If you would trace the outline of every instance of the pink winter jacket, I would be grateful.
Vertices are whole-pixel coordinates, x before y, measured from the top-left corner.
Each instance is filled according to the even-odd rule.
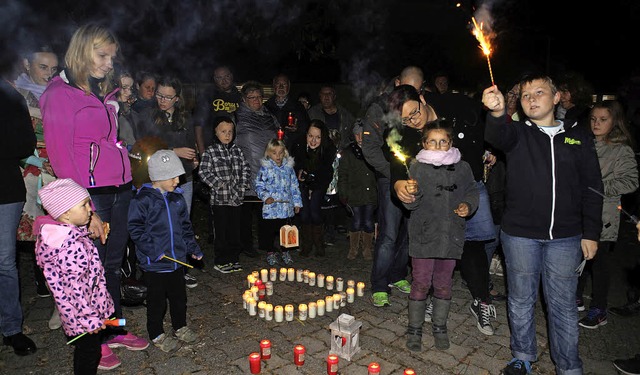
[[[117,102],[115,98],[115,91],[107,95],[103,103],[93,94],[88,95],[80,88],[70,85],[63,72],[60,76],[53,79],[41,97],[40,104],[43,120],[44,137],[51,164],[58,178],[70,178],[85,188],[90,188],[90,171],[91,161],[95,164],[93,173],[96,187],[119,186],[132,181],[130,163],[126,147],[118,144]]]
[[[114,313],[114,303],[107,289],[103,266],[99,258],[98,252],[93,242],[88,236],[87,228],[57,222],[50,216],[40,216],[35,221],[34,228],[37,238],[35,249],[37,265],[42,269],[54,299],[60,315],[64,331],[67,336],[74,336],[100,328],[104,320]]]

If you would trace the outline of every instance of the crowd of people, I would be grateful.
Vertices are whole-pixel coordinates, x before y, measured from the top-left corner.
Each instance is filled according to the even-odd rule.
[[[116,36],[107,29],[93,24],[78,28],[69,43],[62,65],[48,47],[34,49],[23,56],[23,72],[0,82],[6,116],[2,168],[9,180],[0,193],[1,246],[0,261],[1,299],[0,322],[3,339],[19,356],[37,352],[35,343],[22,333],[15,241],[32,244],[35,254],[34,274],[39,296],[53,295],[56,307],[48,324],[52,330],[62,327],[69,341],[75,342],[74,373],[81,374],[113,369],[122,363],[113,349],[145,350],[150,342],[167,353],[198,340],[198,334],[187,326],[186,287],[197,287],[197,279],[188,273],[189,264],[203,259],[190,218],[196,190],[204,189],[209,207],[207,232],[198,234],[214,245],[213,269],[224,274],[242,271],[241,256],[262,257],[269,266],[294,264],[296,257],[325,257],[340,224],[336,209],[347,213],[348,261],[361,256],[371,263],[371,302],[378,307],[388,306],[390,292],[405,293],[408,299],[407,349],[421,351],[424,321],[430,323],[437,350],[450,348],[447,324],[456,267],[470,293],[469,310],[482,334],[494,335],[495,302],[507,300],[513,359],[504,367],[503,374],[529,374],[537,357],[534,312],[540,282],[548,314],[550,352],[558,374],[581,374],[583,365],[578,352],[579,328],[594,329],[606,325],[608,313],[625,316],[640,314],[640,300],[636,294],[625,306],[608,309],[609,268],[607,258],[619,235],[621,197],[635,193],[639,186],[634,137],[627,121],[629,108],[616,100],[586,101],[588,86],[570,77],[556,82],[546,75],[530,73],[511,85],[506,97],[497,85],[485,89],[479,99],[451,91],[447,72],[437,72],[429,82],[420,67],[408,66],[381,87],[374,100],[364,104],[360,116],[339,103],[335,86],[322,84],[315,106],[309,93],[292,94],[290,76],[277,72],[272,81],[273,95],[266,99],[263,85],[253,80],[237,86],[230,66],[215,67],[212,86],[198,94],[194,108],[188,108],[182,82],[176,77],[113,68],[120,49]],[[121,289],[123,261],[136,263],[147,292],[147,340],[109,322],[123,317]],[[279,244],[281,226],[298,225],[300,247],[296,251]],[[502,261],[509,289],[502,294],[492,288],[490,265]],[[613,362],[624,373],[640,374],[640,357]],[[579,319],[589,275],[593,293],[587,313]],[[165,332],[162,323],[168,303],[173,331]]]

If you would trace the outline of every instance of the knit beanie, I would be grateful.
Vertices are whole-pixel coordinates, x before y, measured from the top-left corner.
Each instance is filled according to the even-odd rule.
[[[147,163],[148,167],[149,175],[151,181],[159,181],[172,179],[186,173],[181,161],[174,151],[170,150],[158,150],[149,159]]]
[[[55,180],[41,188],[38,192],[40,199],[45,210],[55,219],[59,218],[61,216],[66,212],[90,196],[87,190],[71,179],[59,179]]]

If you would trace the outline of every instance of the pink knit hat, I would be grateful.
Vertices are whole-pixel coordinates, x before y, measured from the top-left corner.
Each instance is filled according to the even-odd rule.
[[[88,191],[71,179],[58,179],[42,187],[38,192],[40,199],[45,210],[55,219],[56,219],[79,203],[86,198],[90,197]]]

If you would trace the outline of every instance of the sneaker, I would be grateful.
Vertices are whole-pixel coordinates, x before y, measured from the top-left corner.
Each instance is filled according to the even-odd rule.
[[[148,341],[142,338],[136,336],[130,333],[125,334],[127,335],[118,335],[105,343],[111,348],[125,347],[129,350],[137,351],[146,349],[149,345]]]
[[[229,263],[225,264],[218,264],[214,265],[214,269],[221,273],[225,274],[229,273],[234,272],[234,264],[232,263]],[[186,281],[186,276],[185,279]]]
[[[51,317],[48,322],[48,326],[50,330],[55,330],[60,329],[62,325],[60,315],[56,307],[55,306],[52,314]]]
[[[234,262],[236,263],[233,263],[233,267],[232,272],[238,272],[243,270],[243,269],[242,265],[238,262]]]
[[[185,273],[184,278],[186,287],[191,288],[193,288],[197,286],[198,284],[197,279],[193,276],[187,273]]]
[[[640,300],[635,300],[637,301],[630,302],[620,307],[613,307],[608,309],[608,312],[615,315],[623,317],[629,317],[637,315],[640,313]]]
[[[52,295],[51,294],[46,284],[44,283],[40,283],[36,282],[36,290],[38,297],[43,298],[49,297]]]
[[[285,265],[289,265],[293,264],[293,260],[291,256],[289,251],[283,251],[281,255],[282,259]]]
[[[490,322],[491,316],[496,317],[496,311],[494,306],[481,301],[480,299],[474,299],[470,306],[470,310],[472,314],[473,314],[477,321],[477,327],[482,334],[489,335],[494,335],[494,330]]]
[[[104,370],[111,370],[116,368],[121,365],[121,361],[119,359],[107,344],[101,344],[101,358],[97,369]]]
[[[432,322],[433,306],[433,304],[431,300],[430,299],[426,306],[425,313],[425,317],[424,321],[430,323]]]
[[[527,361],[520,360],[516,358],[513,358],[502,371],[502,375],[522,375],[531,374],[532,370],[531,363]]]
[[[374,306],[378,307],[389,306],[390,304],[387,292],[374,292],[372,296],[372,301]]]
[[[155,346],[164,352],[169,353],[177,351],[181,345],[177,338],[167,335],[164,333],[153,339],[154,346]]]
[[[617,359],[613,361],[613,365],[620,373],[630,375],[640,375],[640,354],[637,354],[635,357],[627,359]]]
[[[576,301],[577,309],[580,313],[581,312],[585,311],[585,308],[583,300],[581,298],[577,298]]]
[[[579,325],[585,328],[591,329],[595,329],[600,326],[603,326],[607,324],[607,315],[606,310],[594,307],[591,307],[588,312],[586,316],[579,320]]]
[[[277,255],[273,252],[268,252],[267,255],[266,259],[267,263],[271,266],[277,265],[278,263]]]
[[[409,294],[411,290],[411,285],[408,281],[404,279],[388,285],[390,288],[394,288],[405,294]]]
[[[175,331],[175,335],[178,339],[179,340],[189,344],[195,343],[198,339],[198,335],[193,331],[186,326],[185,326]]]

